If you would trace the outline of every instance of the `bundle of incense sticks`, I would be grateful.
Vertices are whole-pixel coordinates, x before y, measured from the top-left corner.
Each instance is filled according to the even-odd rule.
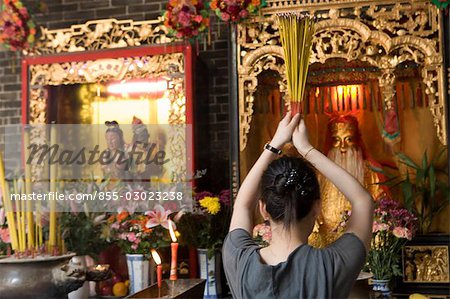
[[[289,13],[282,13],[277,15],[276,19],[279,29],[281,43],[283,48],[289,96],[291,103],[291,110],[293,115],[301,111],[301,103],[303,99],[310,57],[314,28],[315,18],[308,14],[297,12],[291,12]]]
[[[5,177],[5,171],[2,154],[0,151],[0,185],[3,198],[2,199],[6,214],[12,249],[19,255],[32,255],[42,249],[43,245],[47,245],[44,250],[51,254],[65,253],[64,243],[61,237],[60,229],[57,231],[57,219],[56,204],[53,200],[50,205],[49,224],[49,234],[47,242],[44,243],[42,223],[42,213],[40,207],[40,203],[37,203],[37,211],[33,213],[32,204],[31,200],[18,200],[13,201],[10,196],[10,187],[8,182]],[[21,199],[23,194],[28,199],[28,195],[32,193],[32,184],[31,165],[25,163],[25,176],[12,179],[12,188],[13,194],[18,195]],[[50,191],[56,192],[56,166],[50,167]],[[24,132],[24,149],[27,157],[29,155],[28,148],[30,140],[29,133],[26,129]],[[51,142],[56,142],[56,126],[52,126],[51,133]]]

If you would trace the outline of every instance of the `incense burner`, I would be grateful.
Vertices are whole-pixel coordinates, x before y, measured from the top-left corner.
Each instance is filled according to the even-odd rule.
[[[86,277],[86,269],[77,264],[69,263],[70,259],[76,254],[68,254],[61,256],[54,256],[17,259],[12,257],[0,259],[0,290],[1,298],[10,299],[58,299],[67,298],[68,293],[77,289],[83,285]]]

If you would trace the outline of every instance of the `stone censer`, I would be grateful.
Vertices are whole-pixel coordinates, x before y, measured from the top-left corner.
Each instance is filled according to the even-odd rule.
[[[11,257],[0,259],[0,294],[2,299],[60,299],[67,298],[67,294],[81,287],[86,279],[87,275],[87,270],[80,265],[70,262],[71,258],[76,254],[67,254],[60,256],[38,256],[34,258],[19,258]]]

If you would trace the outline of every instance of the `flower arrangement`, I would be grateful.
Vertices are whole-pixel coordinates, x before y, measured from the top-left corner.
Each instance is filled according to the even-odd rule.
[[[418,234],[426,234],[430,232],[435,217],[450,205],[450,188],[447,179],[448,175],[441,169],[437,168],[438,162],[446,152],[445,148],[435,154],[433,159],[429,158],[427,152],[425,151],[419,163],[414,162],[412,158],[403,153],[397,153],[398,160],[406,167],[406,173],[398,175],[393,174],[384,170],[374,170],[381,173],[390,179],[382,184],[394,189],[397,188],[403,196],[403,202],[406,209],[414,214],[417,218],[417,226]]]
[[[389,280],[394,276],[398,276],[402,274],[399,265],[400,255],[401,249],[407,240],[411,240],[416,228],[415,227],[416,217],[406,209],[399,206],[399,203],[391,199],[384,198],[376,202],[376,208],[374,212],[374,218],[372,230],[373,236],[371,246],[368,257],[368,268],[377,280]]]
[[[103,238],[110,241],[115,241],[122,248],[123,252],[130,254],[149,254],[151,249],[168,246],[170,244],[169,225],[169,215],[173,212],[158,204],[150,211],[143,213],[131,213],[123,208],[118,214],[113,214],[107,219],[107,224],[104,228],[102,234]]]
[[[200,33],[205,31],[209,26],[209,13],[202,0],[170,0],[167,5],[167,9],[163,16],[164,18],[164,25],[170,30],[169,33],[178,38],[184,38],[188,39],[197,37]]]
[[[102,227],[106,220],[106,213],[84,213],[86,212],[77,213],[71,212],[73,213],[62,213],[60,219],[62,234],[62,238],[64,239],[67,250],[81,256],[86,255],[96,258],[101,251],[106,248],[107,244],[105,240],[101,238]]]
[[[35,24],[31,19],[27,9],[20,0],[4,0],[0,17],[0,43],[5,45],[9,50],[22,50],[30,47],[34,42],[36,33]]]
[[[227,22],[239,22],[244,20],[249,17],[249,15],[257,13],[260,8],[266,6],[266,0],[211,0],[210,7],[222,21]]]
[[[184,245],[208,249],[209,256],[212,256],[214,252],[222,247],[223,241],[228,231],[231,215],[230,194],[230,190],[223,190],[217,196],[207,191],[195,194],[193,198],[193,211],[182,215],[177,224],[178,229],[180,233],[180,243]]]
[[[265,223],[260,223],[262,224],[257,224],[253,229],[253,238],[261,247],[265,247],[269,245],[272,237],[271,226]]]

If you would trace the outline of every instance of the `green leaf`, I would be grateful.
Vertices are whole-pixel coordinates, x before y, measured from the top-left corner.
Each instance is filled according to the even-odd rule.
[[[448,148],[444,147],[435,155],[430,164],[435,165],[436,163],[447,150],[447,149]]]
[[[394,177],[382,182],[375,183],[375,185],[384,185],[389,187],[393,187],[398,185],[403,182],[398,178],[400,177]]]
[[[428,161],[427,152],[426,149],[423,155],[422,162],[422,169],[424,169],[424,170],[428,168]]]
[[[412,168],[417,169],[419,168],[419,166],[413,162],[410,158],[403,153],[400,152],[396,154],[399,158],[400,162],[407,165]]]
[[[436,182],[435,169],[433,165],[430,165],[429,172],[429,176],[430,192],[430,196],[433,201],[434,201],[435,194],[436,190]]]
[[[376,167],[372,165],[367,166],[373,171],[377,173],[383,174],[385,176],[390,179],[396,178],[397,176],[388,172],[383,169],[379,167]]]
[[[413,187],[411,183],[408,178],[402,185],[402,189],[404,198],[405,207],[410,211],[414,210],[413,209],[414,200],[413,191]]]
[[[416,171],[416,185],[421,186],[419,185],[423,185],[425,178],[426,174],[425,171],[419,168]]]

